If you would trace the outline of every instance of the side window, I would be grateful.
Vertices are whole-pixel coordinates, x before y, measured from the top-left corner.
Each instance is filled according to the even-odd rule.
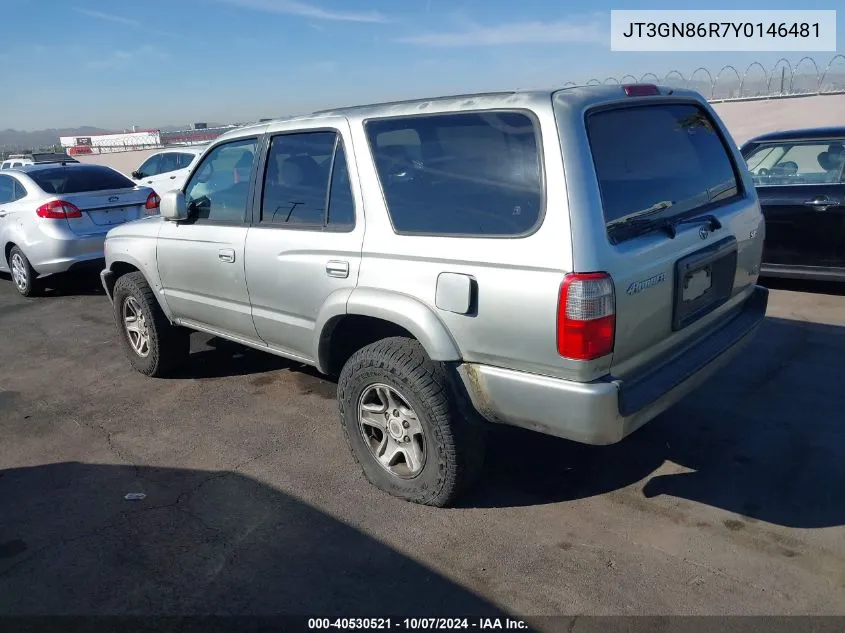
[[[148,158],[137,171],[144,177],[149,177],[157,175],[161,172],[159,168],[161,160],[161,154]]]
[[[16,162],[11,165],[12,168],[15,168],[23,166],[23,163],[17,162]]]
[[[196,155],[185,153],[177,154],[177,159],[178,169],[184,169],[190,166],[194,159]]]
[[[354,225],[354,209],[348,170],[342,143],[337,133],[328,131],[280,134],[273,138],[269,149],[264,177],[260,224],[271,225],[304,226],[323,229],[350,230]]]
[[[27,196],[27,192],[23,185],[15,179],[13,184],[14,188],[14,200],[19,200]]]
[[[475,112],[469,113],[443,114],[373,120],[366,124],[366,131],[394,230],[400,233],[477,236],[514,236],[527,233],[535,227],[542,213],[543,197],[539,146],[534,122],[528,115],[517,112]]]
[[[352,230],[355,224],[355,209],[347,161],[342,141],[338,139],[337,147],[334,157],[329,193],[329,200],[326,224],[331,228]]]
[[[0,204],[11,202],[15,200],[14,193],[14,182],[12,178],[7,176],[0,176]]]
[[[0,164],[0,170],[4,170],[10,168],[11,164],[10,162],[6,161],[7,162],[3,162],[1,166]]]
[[[811,142],[799,142],[789,141],[770,143],[756,147],[745,159],[756,185],[827,184],[841,182],[845,160],[845,144],[837,139]]]
[[[178,154],[171,152],[167,153],[160,154],[159,174],[162,174],[174,171],[178,169]]]
[[[192,175],[185,188],[186,201],[191,218],[223,223],[243,223],[245,216],[245,212],[250,189],[250,177],[258,139],[250,138],[220,144],[206,154],[202,162]]]

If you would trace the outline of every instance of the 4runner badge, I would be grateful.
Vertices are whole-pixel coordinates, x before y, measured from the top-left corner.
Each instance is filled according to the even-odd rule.
[[[653,287],[665,281],[666,277],[665,273],[659,274],[644,280],[633,282],[629,285],[626,291],[628,295],[633,295]]]

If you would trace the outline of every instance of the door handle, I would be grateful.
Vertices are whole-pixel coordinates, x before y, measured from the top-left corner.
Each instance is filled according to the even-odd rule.
[[[170,178],[171,180],[176,179],[176,176],[174,175],[172,176],[170,176]]]
[[[834,200],[825,197],[823,198],[817,198],[810,200],[804,201],[803,205],[813,207],[823,211],[828,208],[841,206],[841,202]]]
[[[0,210],[0,218],[4,217],[6,216],[8,212],[5,210]]]
[[[235,260],[235,253],[234,249],[220,249],[218,252],[218,259],[224,262],[229,263],[233,263]]]
[[[349,263],[346,261],[339,261],[336,260],[330,261],[326,264],[326,272],[330,277],[347,278],[349,274]]]

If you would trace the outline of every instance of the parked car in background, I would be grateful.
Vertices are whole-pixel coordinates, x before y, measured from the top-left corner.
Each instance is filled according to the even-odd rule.
[[[80,162],[64,153],[44,152],[39,153],[23,154],[9,156],[6,160],[0,163],[0,170],[11,169],[36,164],[63,163],[75,163]]]
[[[755,137],[743,145],[742,152],[757,189],[766,223],[766,236],[761,273],[767,276],[845,281],[845,127],[781,131]]]
[[[168,191],[181,188],[189,172],[189,168],[202,153],[206,145],[164,150],[150,155],[136,171],[132,172],[131,176],[138,184],[152,188],[160,197]]]
[[[0,271],[10,272],[15,287],[23,296],[30,296],[37,290],[39,277],[86,267],[101,269],[104,261],[103,245],[106,234],[114,226],[158,212],[160,199],[151,188],[138,186],[122,174],[109,167],[72,162],[64,164],[39,164],[0,172],[0,245],[3,249],[0,261]]]
[[[722,123],[701,94],[651,85],[620,85],[460,96],[341,109],[241,128],[218,138],[193,169],[183,188],[163,195],[161,216],[109,231],[103,280],[129,361],[141,374],[165,375],[189,357],[189,330],[200,330],[310,365],[338,377],[341,423],[353,455],[371,483],[401,498],[437,506],[449,504],[480,470],[487,422],[511,424],[589,444],[618,443],[722,368],[750,339],[764,318],[768,294],[756,284],[763,245],[763,220],[751,178]]]

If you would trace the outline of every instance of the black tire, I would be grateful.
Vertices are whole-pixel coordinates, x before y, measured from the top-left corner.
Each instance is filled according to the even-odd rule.
[[[369,345],[352,355],[341,371],[338,383],[338,399],[342,426],[351,452],[372,484],[391,495],[420,504],[443,507],[453,504],[456,498],[473,484],[482,467],[485,448],[484,424],[465,403],[445,364],[431,361],[418,341],[401,337],[391,337]],[[358,412],[359,402],[366,390],[377,384],[383,384],[397,390],[414,410],[425,434],[426,458],[422,470],[412,478],[403,478],[389,471],[379,463],[367,444],[359,427]]]
[[[14,246],[9,253],[8,264],[12,278],[13,285],[20,294],[26,297],[30,297],[36,295],[38,290],[37,277],[37,273],[32,267],[28,259],[23,252],[18,246]],[[13,267],[13,259],[19,258],[23,265],[23,271],[25,275],[25,280],[23,284],[19,284],[14,274]]]
[[[162,310],[152,290],[141,272],[134,272],[121,276],[116,282],[113,292],[113,310],[121,343],[130,362],[137,371],[148,376],[161,377],[169,375],[187,360],[190,350],[190,331],[171,324]],[[129,298],[133,298],[141,310],[148,335],[148,352],[146,356],[139,354],[132,345],[124,320],[123,311]]]

